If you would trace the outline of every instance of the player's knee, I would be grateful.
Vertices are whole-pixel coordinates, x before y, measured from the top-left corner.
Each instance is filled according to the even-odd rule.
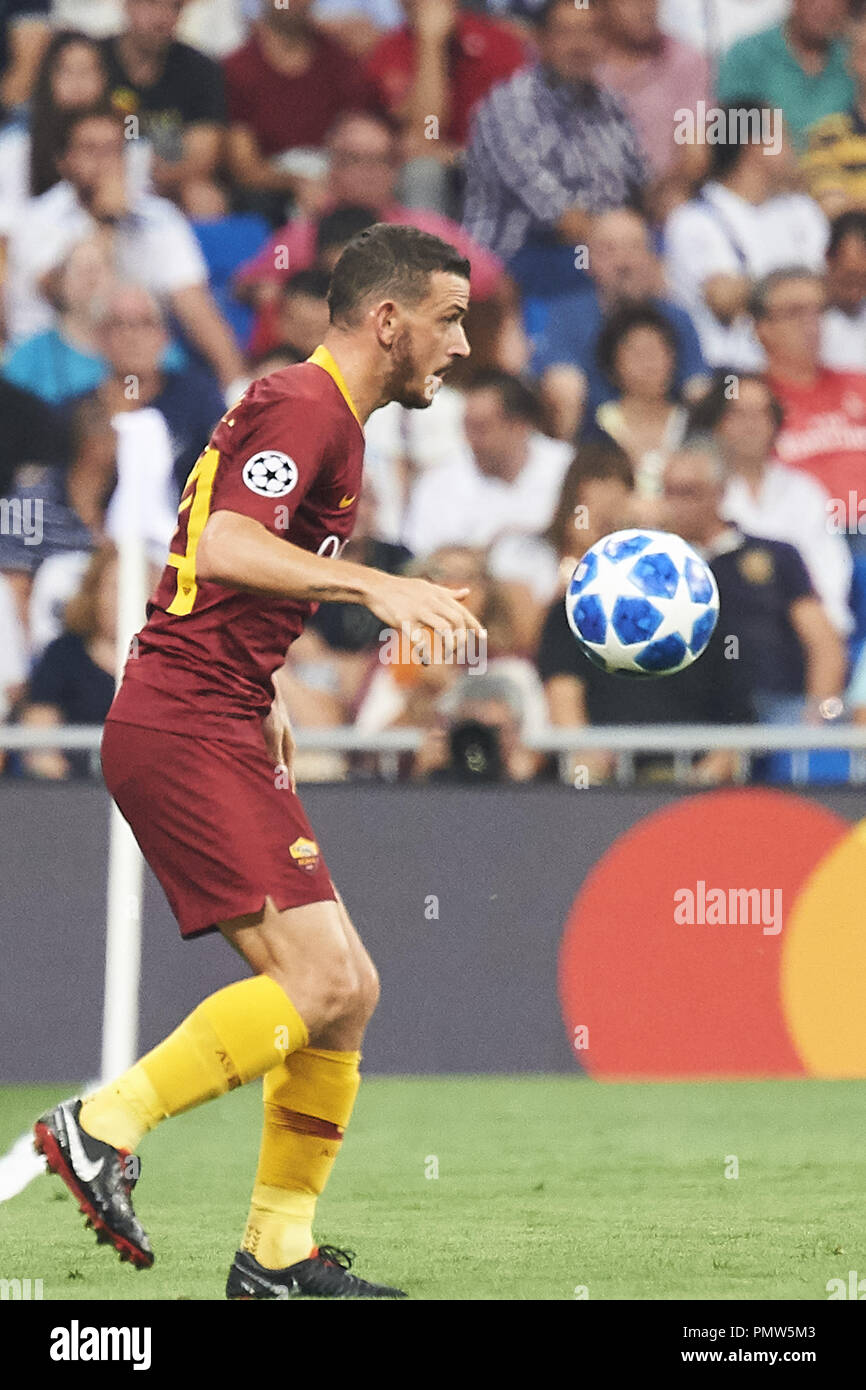
[[[340,962],[339,970],[330,980],[327,996],[323,1001],[324,1022],[351,1022],[363,1025],[370,1019],[378,1003],[380,992],[380,984],[378,972],[369,957],[365,956],[359,960],[356,956]]]
[[[321,969],[317,981],[316,1013],[320,1025],[327,1025],[355,1015],[358,1009],[361,987],[359,973],[348,951],[332,955]]]
[[[370,958],[366,957],[363,963],[359,968],[359,1011],[365,1019],[369,1019],[375,1011],[379,1001],[381,990],[380,979],[377,969]]]
[[[350,1024],[354,1027],[366,1027],[378,1003],[380,989],[378,973],[368,957],[359,962],[356,957],[357,983],[351,1000],[347,1001],[347,1009],[338,1022],[342,1024]]]

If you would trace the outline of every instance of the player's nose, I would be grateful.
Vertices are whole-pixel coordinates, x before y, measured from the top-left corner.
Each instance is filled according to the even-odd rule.
[[[457,343],[451,349],[451,355],[465,358],[470,355],[471,349],[462,323],[459,327],[459,335]]]

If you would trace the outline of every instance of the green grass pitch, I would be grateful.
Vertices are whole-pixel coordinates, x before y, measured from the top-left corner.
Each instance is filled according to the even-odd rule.
[[[403,1286],[416,1299],[572,1300],[585,1288],[588,1299],[825,1300],[828,1279],[866,1276],[866,1158],[863,1147],[866,1082],[776,1082],[604,1085],[576,1077],[367,1078],[335,1172],[319,1207],[316,1238],[358,1251],[358,1273]],[[165,1124],[141,1144],[142,1172],[135,1205],[157,1252],[153,1270],[135,1272],[96,1242],[58,1178],[41,1177],[0,1207],[0,1277],[43,1278],[44,1299],[222,1299],[228,1266],[243,1228],[258,1148],[259,1088],[254,1085]],[[12,1087],[0,1090],[0,1153],[66,1088]]]

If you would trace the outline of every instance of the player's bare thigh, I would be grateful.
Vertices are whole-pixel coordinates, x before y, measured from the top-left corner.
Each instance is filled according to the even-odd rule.
[[[306,1023],[312,1044],[336,1050],[356,1048],[379,998],[378,974],[341,901],[328,900],[279,911],[268,897],[262,910],[220,923],[221,933],[242,956],[256,974],[266,973],[281,985]]]

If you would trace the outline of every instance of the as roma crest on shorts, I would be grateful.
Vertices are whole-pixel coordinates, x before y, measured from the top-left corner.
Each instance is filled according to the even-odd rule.
[[[291,856],[299,868],[306,872],[314,872],[318,866],[320,857],[317,842],[304,837],[299,837],[291,845],[289,851]]]

